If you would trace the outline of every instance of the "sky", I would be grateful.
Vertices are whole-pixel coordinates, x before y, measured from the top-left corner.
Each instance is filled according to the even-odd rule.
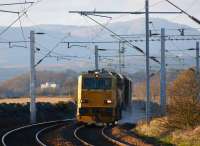
[[[77,14],[71,14],[67,11],[74,10],[87,10],[110,11],[144,11],[144,0],[42,0],[35,5],[28,11],[27,16],[22,18],[22,25],[27,26],[42,24],[50,24],[73,25],[94,25],[94,23],[85,18]],[[174,3],[191,14],[200,19],[200,12],[199,14],[200,6],[200,0],[170,0]],[[171,21],[179,23],[188,25],[192,27],[200,27],[184,15],[151,15],[151,17],[157,17],[167,19]],[[164,0],[149,0],[150,4],[150,11],[176,11],[176,9]],[[0,25],[6,26],[10,24],[13,20],[17,18],[17,14],[2,13],[1,11],[0,16]],[[122,21],[132,20],[137,18],[144,17],[143,15],[115,15],[111,21],[111,22]],[[20,6],[0,6],[0,10],[4,10],[19,11],[25,7],[22,5]],[[25,0],[6,0],[1,0],[0,4],[14,2],[24,2]],[[96,18],[102,22],[107,22],[108,20],[107,18]],[[15,26],[19,26],[19,23],[16,23]],[[27,2],[32,0],[26,0]]]
[[[21,19],[21,26],[28,26],[44,24],[69,25],[97,25],[85,17],[81,16],[77,14],[70,14],[69,11],[75,10],[82,11],[86,10],[95,11],[93,10],[100,11],[144,11],[144,6],[145,0],[38,0],[40,1],[32,6],[27,13],[28,14]],[[169,0],[186,11],[200,20],[200,0]],[[173,22],[179,23],[191,26],[191,27],[200,28],[200,25],[190,20],[187,16],[178,14],[179,15],[155,15],[151,14],[149,18],[163,18]],[[165,0],[149,0],[150,4],[150,11],[178,11]],[[143,17],[144,19],[144,15],[111,15],[113,19],[95,17],[99,22],[106,23],[110,23],[115,22],[132,20]],[[25,0],[4,0],[0,0],[0,10],[18,11],[22,10],[30,5],[5,6],[1,6],[1,4],[7,3],[24,2]],[[0,12],[0,26],[8,26],[19,16],[16,14],[12,14],[8,13]],[[0,63],[10,60],[6,55],[1,55]],[[8,67],[20,67],[15,62]],[[18,21],[12,26],[20,26],[20,22]],[[0,40],[5,40],[4,36],[0,36]],[[27,0],[25,1],[34,1],[38,1],[36,0]],[[9,51],[11,49],[6,49]],[[12,55],[15,56],[15,54]]]

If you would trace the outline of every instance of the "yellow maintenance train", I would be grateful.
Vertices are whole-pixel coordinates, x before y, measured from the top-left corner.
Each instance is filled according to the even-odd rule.
[[[88,71],[87,73],[83,73],[79,76],[78,80],[78,84],[77,115],[77,119],[79,122],[90,123],[113,123],[121,119],[122,115],[122,110],[125,110],[130,107],[131,103],[132,93],[132,81],[123,75],[112,72],[108,72],[108,71],[103,70],[101,71]]]

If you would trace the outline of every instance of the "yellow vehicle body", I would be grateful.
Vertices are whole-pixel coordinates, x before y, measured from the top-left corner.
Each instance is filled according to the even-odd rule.
[[[90,73],[84,73],[79,76],[78,81],[78,88],[77,109],[77,119],[79,122],[90,123],[112,123],[119,120],[121,118],[122,102],[122,98],[123,97],[119,96],[119,91],[117,87],[117,78],[111,74],[107,72],[105,73],[97,72],[99,73],[92,72]],[[94,84],[99,84],[95,86]],[[84,84],[89,84],[87,85]]]

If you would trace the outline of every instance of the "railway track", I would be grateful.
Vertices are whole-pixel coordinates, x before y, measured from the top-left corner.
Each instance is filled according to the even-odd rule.
[[[39,137],[42,133],[52,128],[66,124],[69,124],[75,120],[73,119],[67,119],[65,120],[53,121],[41,123],[35,124],[30,125],[21,127],[10,131],[3,135],[2,140],[2,142],[3,146],[36,146],[40,145],[44,146],[45,145]]]
[[[49,130],[50,131],[61,126],[63,126],[63,123],[59,123],[59,124],[52,125],[44,128],[40,130],[36,133],[35,138],[37,142],[38,144],[39,142],[39,145],[43,146],[47,146],[47,142],[44,140],[43,140],[42,136],[46,134],[46,132],[47,134]]]
[[[101,145],[111,146],[115,145],[122,146],[127,146],[127,145],[118,141],[117,140],[110,137],[104,132],[108,127],[87,126],[78,124],[74,122],[76,120],[72,119],[66,119],[68,120],[63,120],[47,122],[30,125],[21,127],[10,131],[3,135],[2,140],[2,145],[5,146],[39,146],[37,145],[43,146],[47,146],[48,144],[43,136],[49,132],[54,130],[65,125],[66,131],[65,136],[67,136],[66,142],[67,141],[71,141],[73,144],[75,146],[87,145],[88,146],[103,146]]]
[[[105,134],[104,130],[109,127],[106,127],[106,126],[102,128],[94,126],[88,126],[82,125],[78,127],[77,127],[74,132],[74,136],[84,145],[89,146],[103,146],[101,145],[110,146],[114,146],[112,145],[121,146],[127,146],[127,144],[125,144],[119,141],[112,138]]]

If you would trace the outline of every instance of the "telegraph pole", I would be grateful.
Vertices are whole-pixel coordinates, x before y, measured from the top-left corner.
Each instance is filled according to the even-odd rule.
[[[199,57],[200,49],[199,51],[200,47],[199,49],[200,45],[199,47],[199,42],[196,42],[196,77],[198,81],[199,79],[199,68],[200,70],[199,63],[199,59],[200,55]]]
[[[122,46],[122,70],[123,68],[122,72],[124,72],[125,68],[125,45],[123,41]]]
[[[166,70],[165,55],[165,30],[163,27],[161,30],[161,62],[160,77],[160,103],[161,111],[161,115],[165,115],[166,109]]]
[[[149,57],[149,0],[145,0],[145,21],[146,25],[145,23],[146,33],[146,121],[149,126],[150,120],[150,93],[151,95],[150,90],[150,68],[149,64],[150,66]]]
[[[121,42],[119,42],[119,51],[118,49],[119,53],[119,72],[121,75],[122,70],[121,69],[122,65],[121,60]]]
[[[97,44],[96,46],[95,44],[95,70],[99,70],[99,51],[106,51],[107,49],[98,48]]]
[[[98,47],[99,46],[95,45],[95,70],[99,70],[99,58],[98,51]]]
[[[199,73],[199,68],[200,70],[199,63],[199,59],[200,55],[199,57],[200,51],[200,46],[199,42],[196,42],[196,79],[199,84],[200,82],[199,76],[200,78]],[[200,100],[200,92],[198,95],[198,100]]]
[[[30,120],[31,124],[37,123],[36,122],[36,111],[37,113],[36,106],[36,88],[35,90],[36,86],[36,77],[35,62],[35,33],[36,32],[32,31],[30,33]]]

